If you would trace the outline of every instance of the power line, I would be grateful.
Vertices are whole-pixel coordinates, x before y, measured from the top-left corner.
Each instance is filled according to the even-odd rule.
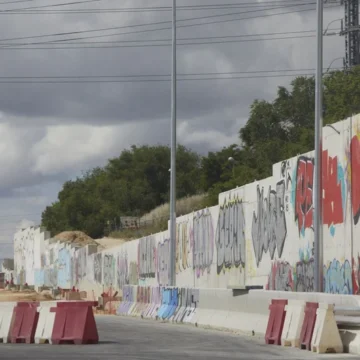
[[[31,2],[35,0],[13,0],[11,1],[4,1],[0,2],[0,5],[9,4],[22,3],[27,2]]]
[[[87,14],[116,13],[131,13],[154,12],[167,12],[171,11],[171,7],[155,7],[143,7],[121,8],[103,8],[81,9],[41,10],[12,9],[4,10],[0,10],[0,14],[5,15],[32,15],[55,14]],[[270,5],[275,6],[279,6],[279,1],[266,1],[259,3],[221,4],[213,5],[198,5],[178,6],[176,10],[183,11],[213,11],[229,9],[248,8],[263,8]],[[311,4],[315,6],[316,2],[306,3],[303,2],[309,0],[294,0],[296,1],[287,0],[280,3],[289,5],[300,6]],[[297,2],[299,4],[293,4]]]
[[[286,35],[298,34],[311,33],[315,33],[316,30],[301,30],[299,31],[278,32],[268,33],[255,33],[251,34],[229,35],[222,36],[200,37],[195,37],[179,38],[178,41],[206,40],[222,39],[235,38],[252,37],[263,36]],[[122,40],[100,41],[94,41],[82,42],[78,41],[69,43],[72,44],[115,44],[132,43],[155,42],[162,42],[171,41],[171,38],[167,38],[163,39],[157,39],[135,40]],[[53,44],[55,45],[59,43],[56,41],[54,42],[48,41],[46,42],[38,42],[18,43],[0,44],[3,45],[10,46],[15,45],[28,46],[32,45],[49,44]],[[332,31],[341,30],[339,29],[329,29]],[[92,39],[92,37],[88,37],[88,39]]]
[[[124,45],[107,45],[99,46],[101,45],[94,46],[90,43],[86,43],[91,46],[50,46],[51,44],[41,47],[18,47],[9,45],[4,47],[0,46],[0,50],[66,50],[89,49],[107,49],[130,48],[135,48],[158,47],[168,47],[172,44],[146,44]],[[218,41],[198,42],[177,43],[177,46],[187,46],[215,44],[224,44],[235,43],[250,42],[263,41],[280,40],[293,39],[314,38],[316,35],[304,35],[302,36],[294,36],[284,37],[256,39],[246,39]],[[72,45],[76,45],[79,43],[75,43]]]
[[[119,80],[60,80],[62,81],[54,80],[39,80],[31,81],[27,80],[23,81],[0,80],[0,83],[7,84],[65,84],[70,84],[103,83],[149,83],[166,82],[170,82],[170,79],[156,79],[126,80],[123,79]],[[248,76],[219,77],[193,78],[178,79],[177,82],[192,81],[197,81],[220,80],[230,80],[249,79],[272,78],[290,77],[307,76],[314,76],[314,73],[301,73],[297,74],[292,74],[270,75]]]
[[[106,31],[114,30],[122,28],[130,28],[142,26],[159,25],[159,24],[170,23],[167,21],[165,22],[150,23],[144,24],[140,24],[128,25],[120,27],[114,27],[99,29],[76,31],[60,33],[46,34],[31,36],[11,38],[0,39],[0,42],[8,41],[21,40],[32,39],[37,38],[52,37],[70,35],[80,34],[93,32]],[[235,21],[247,20],[267,17],[271,16],[284,15],[295,13],[311,11],[315,10],[315,8],[308,8],[310,9],[305,9],[272,14],[266,14],[243,18],[220,20],[212,21],[212,22],[189,24],[177,25],[177,28],[200,26],[218,23],[223,23]],[[43,42],[39,42],[38,44],[43,44],[60,42],[64,42],[76,40],[100,38],[105,37],[112,36],[133,34],[140,33],[147,33],[151,32],[171,29],[171,27],[164,27],[162,28],[139,30],[119,33],[99,35],[88,37],[80,37],[56,40]],[[183,21],[187,21],[194,20],[194,18],[180,20]],[[229,14],[217,15],[215,16],[229,16]],[[326,8],[332,8],[338,6],[330,6]],[[202,19],[205,17],[195,18],[198,19]],[[254,10],[252,12],[256,12],[259,10]],[[11,45],[17,45],[16,43]]]
[[[53,79],[83,78],[124,78],[155,77],[170,77],[172,74],[145,74],[123,75],[115,75],[81,75],[59,76],[0,76],[0,79],[49,79],[49,78]],[[288,69],[266,70],[245,71],[225,72],[218,72],[196,73],[178,73],[179,76],[195,76],[224,75],[247,74],[271,73],[280,72],[289,72],[312,71],[316,71],[312,68],[308,69]]]

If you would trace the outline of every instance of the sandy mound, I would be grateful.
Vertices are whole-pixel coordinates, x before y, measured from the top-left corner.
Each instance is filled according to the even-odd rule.
[[[118,239],[106,237],[103,237],[105,238],[95,240],[96,242],[99,246],[99,250],[109,249],[123,244],[127,241],[123,239]]]
[[[94,244],[96,244],[96,242],[90,237],[83,232],[79,231],[66,231],[56,235],[55,238],[61,242],[71,243],[76,244],[83,246]]]
[[[48,301],[52,300],[52,298],[50,294],[37,294],[36,292],[32,291],[25,291],[25,290],[21,292],[19,291],[11,291],[1,290],[0,293],[0,302],[17,301]]]

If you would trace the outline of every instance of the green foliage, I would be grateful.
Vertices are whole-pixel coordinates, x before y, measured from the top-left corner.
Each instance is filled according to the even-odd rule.
[[[67,181],[58,195],[58,201],[45,209],[42,215],[42,224],[54,234],[66,230],[80,230],[95,238],[103,236],[108,221],[124,216],[141,216],[156,207],[168,201],[169,196],[170,164],[170,149],[165,146],[132,146],[130,150],[124,150],[119,157],[110,160],[104,168],[96,168],[85,173],[74,181]],[[201,159],[199,155],[180,145],[177,150],[177,197],[183,197],[196,194],[201,190],[199,184]]]
[[[219,193],[272,175],[272,164],[314,149],[315,78],[301,76],[292,81],[289,88],[279,87],[275,98],[272,102],[256,99],[251,106],[247,123],[239,132],[240,146],[234,144],[202,157],[183,146],[178,146],[177,157],[177,198],[182,198],[196,194],[207,193],[202,205],[209,206],[217,204]],[[167,202],[169,198],[170,162],[170,149],[165,146],[132,146],[131,149],[125,150],[117,157],[110,160],[104,168],[97,168],[87,172],[81,177],[73,181],[66,182],[59,194],[58,201],[45,209],[42,216],[42,225],[54,233],[66,230],[81,230],[93,237],[102,236],[109,220],[123,216],[141,216],[158,206]],[[324,124],[331,124],[360,111],[360,66],[348,72],[335,71],[324,76]],[[137,232],[122,231],[115,236],[133,237],[163,230],[166,226],[167,219],[162,223]],[[235,160],[229,162],[230,157]]]

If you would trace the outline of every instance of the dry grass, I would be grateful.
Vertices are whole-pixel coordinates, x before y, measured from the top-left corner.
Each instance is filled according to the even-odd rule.
[[[127,229],[120,231],[112,232],[109,237],[116,238],[125,239],[129,240],[136,239],[163,231],[167,230],[170,210],[170,206],[168,202],[154,209],[149,213],[143,216],[140,221],[141,223],[145,223],[148,225],[137,229]],[[176,207],[176,212],[177,216],[180,216],[188,214],[194,211],[202,209],[204,203],[205,195],[196,195],[192,196],[177,200]]]

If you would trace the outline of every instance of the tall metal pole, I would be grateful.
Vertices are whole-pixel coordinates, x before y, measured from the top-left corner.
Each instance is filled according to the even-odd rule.
[[[317,59],[315,85],[316,86],[315,93],[315,160],[314,199],[314,222],[315,264],[315,292],[323,292],[323,243],[322,220],[322,138],[323,116],[323,85],[322,81],[323,75],[323,0],[317,0]]]
[[[176,252],[176,149],[177,145],[176,132],[176,89],[177,91],[176,82],[176,0],[173,0],[172,23],[172,90],[171,113],[171,163],[170,186],[170,286],[176,286],[176,274],[175,270]]]

